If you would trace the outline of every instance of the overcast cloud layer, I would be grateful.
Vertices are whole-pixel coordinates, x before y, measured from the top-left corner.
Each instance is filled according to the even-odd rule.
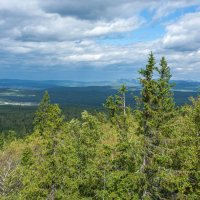
[[[150,51],[154,52],[159,61],[163,54],[167,59],[172,70],[174,79],[185,79],[200,80],[200,0],[162,0],[117,0],[113,1],[101,0],[47,0],[43,1],[39,0],[0,0],[0,67],[1,69],[0,78],[43,79],[103,80],[107,79],[134,78],[138,76],[137,71],[146,64],[147,57]]]

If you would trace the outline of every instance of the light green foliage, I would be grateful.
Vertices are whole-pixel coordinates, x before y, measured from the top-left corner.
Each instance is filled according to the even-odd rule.
[[[20,162],[20,157],[22,153],[24,148],[24,144],[19,140],[17,141],[13,141],[6,145],[0,152],[0,199],[4,200],[5,199],[12,199],[14,200],[17,193],[20,188],[21,190],[21,180],[22,176],[19,172]]]
[[[16,140],[16,132],[12,130],[8,131],[6,134],[5,132],[1,133],[0,134],[0,149],[2,149],[6,146],[10,144],[11,142]]]
[[[126,92],[128,91],[125,85],[122,85],[118,91],[118,94],[113,95],[115,96],[109,96],[106,100],[106,104],[105,102],[104,106],[108,111],[108,119],[113,125],[118,126],[119,130],[119,131],[123,129],[125,130],[128,129],[127,121],[130,116],[131,110],[131,108],[130,107],[126,105]]]
[[[106,100],[106,104],[105,102],[104,106],[108,111],[110,118],[113,118],[119,115],[124,114],[125,116],[127,108],[126,106],[126,102],[125,95],[128,90],[127,89],[125,85],[122,85],[118,91],[118,94],[117,94],[113,96],[109,96]]]
[[[77,172],[79,183],[79,191],[82,196],[87,196],[85,197],[92,198],[94,195],[94,191],[93,186],[95,181],[96,181],[94,177],[97,171],[96,166],[95,159],[97,155],[97,145],[98,145],[102,135],[102,132],[100,128],[100,124],[97,119],[97,118],[91,115],[86,111],[81,114],[83,115],[82,116],[81,121],[76,124],[76,126],[78,125],[76,133],[74,134],[76,142],[76,151],[78,159]],[[74,124],[75,121],[70,122]]]
[[[117,106],[116,101],[114,97],[113,96],[109,96],[106,100],[106,104],[105,102],[104,107],[106,107],[108,109],[109,115],[110,117],[114,117],[115,116],[118,109],[118,104]]]
[[[48,99],[46,93],[40,105],[36,115],[36,122],[39,124],[35,124],[35,132],[29,142],[30,147],[24,150],[21,160],[22,166],[23,177],[22,181],[23,185],[23,189],[20,194],[20,198],[31,199],[67,199],[76,197],[76,182],[74,178],[76,159],[74,148],[69,134],[66,132],[61,111],[57,105],[53,105],[46,101]]]
[[[45,129],[50,127],[48,126],[54,124],[52,123],[54,119],[53,120],[53,115],[54,113],[52,111],[52,105],[50,103],[50,99],[49,95],[47,91],[46,90],[42,100],[41,101],[36,112],[34,120],[34,125],[35,129],[42,133],[44,130]]]

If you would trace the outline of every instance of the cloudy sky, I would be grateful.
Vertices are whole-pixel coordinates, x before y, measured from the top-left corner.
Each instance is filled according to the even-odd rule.
[[[137,71],[146,64],[148,54],[152,51],[155,55],[158,63],[161,56],[165,56],[173,73],[173,79],[179,79],[200,80],[200,0],[109,0],[0,0],[0,78],[34,79],[38,80],[51,79],[66,79],[87,81],[102,80],[114,80],[122,78],[138,78]]]

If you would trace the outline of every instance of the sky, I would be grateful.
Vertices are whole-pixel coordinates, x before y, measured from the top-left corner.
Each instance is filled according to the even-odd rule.
[[[0,0],[0,79],[62,80],[97,81],[139,78],[138,70],[145,67],[150,51],[154,53],[158,65],[162,56],[165,56],[171,69],[173,79],[200,81],[200,0],[87,0]]]

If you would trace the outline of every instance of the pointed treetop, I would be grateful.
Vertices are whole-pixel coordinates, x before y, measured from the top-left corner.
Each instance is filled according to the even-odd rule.
[[[45,109],[50,105],[50,97],[47,90],[46,92],[45,90],[45,92],[41,101],[39,105],[39,109],[42,109],[40,108]]]
[[[155,68],[156,70],[155,64],[156,64],[154,56],[152,52],[149,54],[148,62],[145,69],[142,69],[138,72],[146,78],[144,79],[151,80],[153,76],[153,72]]]
[[[119,93],[122,94],[126,93],[128,91],[126,85],[124,84],[122,84],[119,90]]]
[[[48,91],[45,91],[45,92],[41,101],[41,103],[44,102],[50,104],[50,97]]]
[[[160,79],[162,79],[169,80],[171,77],[170,68],[169,68],[166,60],[165,57],[162,57],[161,61],[160,62],[160,69],[158,70],[160,75]]]

